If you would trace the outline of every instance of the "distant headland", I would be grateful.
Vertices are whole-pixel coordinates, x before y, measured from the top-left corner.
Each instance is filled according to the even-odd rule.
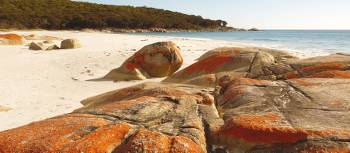
[[[211,32],[244,31],[248,31],[247,29],[240,29],[227,26],[227,22],[222,20],[217,20],[205,19],[200,16],[191,15],[160,9],[142,7],[106,5],[83,2],[79,2],[68,0],[0,0],[0,29],[35,29],[58,30],[81,30],[85,29],[101,30],[105,30],[113,32],[205,32]],[[249,31],[257,31],[258,29],[252,28]]]

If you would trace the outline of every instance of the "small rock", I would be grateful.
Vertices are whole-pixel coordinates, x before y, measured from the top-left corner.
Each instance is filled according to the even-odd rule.
[[[32,42],[31,44],[30,42],[29,49],[32,50],[43,50],[43,46],[42,43],[38,43]]]
[[[80,44],[79,40],[75,39],[66,39],[65,41],[64,39],[61,43],[61,47],[59,48],[64,49],[68,49],[81,48],[81,44]]]

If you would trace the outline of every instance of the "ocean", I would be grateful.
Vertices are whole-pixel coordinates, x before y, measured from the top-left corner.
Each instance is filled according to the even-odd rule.
[[[252,32],[185,32],[163,33],[145,33],[142,35],[171,36],[178,37],[201,38],[220,40],[231,41],[257,46],[279,49],[285,50],[289,50],[306,54],[322,54],[337,53],[341,52],[346,53],[350,53],[350,30],[264,30],[266,31]]]

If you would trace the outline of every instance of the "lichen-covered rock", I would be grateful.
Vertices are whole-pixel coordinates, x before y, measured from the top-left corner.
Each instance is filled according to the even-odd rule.
[[[134,135],[128,140],[128,142],[120,146],[115,152],[116,153],[127,153],[125,152],[131,153],[148,152],[171,153],[203,153],[202,148],[201,148],[189,138],[182,136],[168,136],[164,134],[147,130],[143,129],[141,129]]]
[[[62,41],[61,44],[60,48],[63,49],[70,49],[81,48],[81,44],[79,40],[75,39],[66,39]]]
[[[17,152],[21,153],[30,152],[65,152],[69,153],[82,152],[114,152],[121,153],[128,152],[132,153],[147,152],[182,153],[188,152],[195,153],[203,153],[207,152],[207,147],[205,131],[205,127],[202,121],[202,117],[206,118],[204,114],[216,114],[211,112],[215,112],[213,97],[208,94],[204,89],[198,89],[193,86],[188,86],[171,84],[147,83],[132,87],[114,91],[86,100],[85,106],[69,114],[52,118],[37,122],[11,130],[0,132],[0,152]],[[214,116],[206,119],[207,123],[214,123]]]
[[[350,152],[350,142],[348,141],[350,137],[350,96],[350,79],[313,79],[306,78],[283,81],[275,81],[257,80],[243,78],[225,82],[222,84],[221,93],[217,98],[218,109],[221,110],[225,124],[221,129],[217,131],[218,142],[226,146],[233,152],[304,152],[308,150],[335,150],[339,149],[345,152]]]
[[[33,42],[29,44],[29,50],[43,50],[44,48],[43,44],[41,43],[37,43]]]
[[[0,45],[24,45],[25,41],[25,40],[22,36],[15,34],[0,34]]]
[[[345,54],[335,54],[327,56],[322,56],[305,59],[299,59],[280,51],[255,48],[220,48],[208,52],[201,56],[197,62],[165,79],[164,82],[170,82],[215,87],[221,77],[226,76],[238,78],[242,77],[267,80],[283,80],[295,78],[302,78],[306,77],[313,78],[349,78],[350,62],[350,56]]]
[[[35,152],[65,152],[69,153],[80,152],[92,152],[101,153],[110,152],[124,140],[129,131],[129,126],[126,124],[112,124],[113,122],[104,118],[87,114],[69,114],[33,123],[16,129],[5,131],[0,133],[0,152],[5,153],[16,152],[20,153]]]
[[[340,77],[344,77],[348,76],[346,74],[350,68],[350,57],[349,55],[339,54],[332,54],[334,55],[324,56],[320,56],[296,61],[292,60],[287,63],[289,66],[293,68],[293,71],[288,72],[284,74],[279,74],[281,78],[288,79],[297,78],[308,77],[312,77],[316,78],[319,77],[324,78],[325,76],[323,75],[328,75],[328,77],[333,77],[337,78]],[[343,72],[338,72],[340,71],[345,71]]]
[[[196,82],[196,85],[211,86],[216,83],[217,80],[226,73],[227,74],[244,77],[252,77],[264,75],[263,67],[268,66],[274,63],[279,63],[288,58],[295,58],[283,52],[279,52],[272,50],[267,50],[256,48],[220,48],[208,52],[199,58],[199,61],[165,79],[164,82],[187,83],[191,80],[190,82]],[[205,79],[210,76],[210,81]]]
[[[264,52],[270,54],[279,60],[288,59],[297,59],[297,58],[284,51],[280,50],[271,49],[267,48],[255,47],[223,47],[221,48],[217,48],[209,51],[204,54],[197,59],[199,61],[207,58],[212,56],[225,55],[236,55],[241,53],[242,52]]]
[[[133,55],[133,56],[128,59],[118,68],[113,70],[101,79],[96,79],[99,80],[126,81],[129,80],[141,80],[149,78],[163,77],[168,76],[172,74],[180,68],[183,62],[183,58],[182,58],[180,49],[172,42],[158,42],[144,47]]]

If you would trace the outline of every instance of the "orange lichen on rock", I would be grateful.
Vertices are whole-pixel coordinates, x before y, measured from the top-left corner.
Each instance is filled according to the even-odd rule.
[[[216,78],[213,76],[208,76],[206,77],[207,81],[214,82],[215,82]]]
[[[284,126],[280,116],[272,113],[267,114],[259,115],[242,115],[231,119],[227,121],[224,126],[218,133],[226,136],[239,138],[249,142],[266,144],[279,143],[295,143],[301,140],[305,140],[307,137],[320,138],[325,138],[336,137],[345,139],[350,137],[350,131],[343,129],[327,129],[313,130],[301,128],[295,128],[288,126]]]
[[[308,66],[298,69],[298,71],[295,71],[289,72],[285,74],[285,78],[290,79],[305,77],[314,78],[349,78],[350,74],[345,71],[340,71],[342,70],[348,67],[347,66],[346,64],[338,63],[323,63],[321,64],[314,65],[312,66]]]
[[[132,62],[128,61],[125,65],[126,68],[131,71],[137,69],[135,68],[139,68],[139,65]]]
[[[302,76],[296,71],[291,71],[293,72],[289,72],[285,74],[286,78],[289,79],[299,78]]]
[[[236,137],[244,140],[249,142],[258,143],[270,144],[271,143],[294,143],[298,141],[306,139],[307,135],[304,131],[299,131],[293,128],[285,126],[281,126],[281,117],[275,114],[269,113],[270,114],[258,115],[248,115],[240,116],[236,118],[233,118],[225,123],[225,125],[220,132],[226,136]]]
[[[209,73],[213,72],[218,69],[228,61],[232,60],[232,57],[230,56],[217,56],[215,57],[207,58],[203,60],[197,62],[190,66],[185,69],[184,70],[185,73],[190,74],[197,72],[202,72]]]
[[[238,86],[240,87],[233,87],[226,89],[223,95],[223,98],[219,100],[218,99],[218,104],[221,105],[222,105],[229,101],[234,99],[235,98],[244,94],[245,93],[245,89],[246,88],[242,87]]]
[[[112,152],[116,147],[120,145],[125,138],[129,131],[129,126],[126,124],[119,124],[115,125],[108,125],[100,128],[88,135],[81,139],[70,144],[65,146],[65,148],[62,152],[71,153],[83,152],[90,153],[101,153]]]
[[[0,43],[2,38],[3,39],[7,40],[8,41],[4,44],[7,45],[20,45],[24,43],[24,39],[23,37],[16,34],[0,34]]]
[[[331,71],[325,71],[318,73],[307,76],[305,77],[308,78],[336,78],[349,79],[350,77],[350,71],[345,71],[333,70]]]
[[[1,35],[0,33],[0,38],[8,39],[13,40],[18,40],[20,41],[24,38],[16,34],[5,34]]]
[[[289,72],[285,75],[287,79],[290,79],[304,77],[304,76],[314,78],[320,77],[321,78],[337,78],[338,75],[339,77],[340,78],[345,77],[349,78],[349,74],[347,73],[340,73],[340,70],[342,70],[346,68],[347,66],[346,64],[338,63],[324,63],[316,65],[310,66],[309,66],[301,68],[297,71]]]
[[[33,123],[19,128],[13,129],[6,131],[0,133],[0,152],[8,153],[11,152],[56,152],[60,150],[65,146],[83,137],[92,131],[86,130],[92,128],[94,129],[111,123],[110,122],[92,115],[76,114],[69,114],[57,117]]]
[[[299,72],[312,73],[312,72],[315,73],[323,71],[332,70],[340,70],[346,68],[346,65],[341,63],[324,63],[316,65],[306,67],[299,69]]]
[[[144,55],[143,55],[138,52],[136,53],[135,54],[135,55],[127,60],[124,65],[125,65],[126,68],[131,71],[137,68],[141,68],[143,64],[144,65],[145,64]]]
[[[115,152],[118,153],[126,153],[124,152],[133,153],[143,152],[148,153],[154,152],[169,153],[182,153],[186,152],[191,153],[203,153],[203,151],[200,146],[195,143],[191,140],[185,137],[179,136],[169,136],[156,132],[150,131],[145,129],[141,129],[129,139],[127,143],[122,145],[118,147]]]
[[[292,82],[302,86],[317,86],[321,84],[319,83],[317,83],[311,82],[307,80],[300,78],[302,79],[295,79],[289,80]]]

